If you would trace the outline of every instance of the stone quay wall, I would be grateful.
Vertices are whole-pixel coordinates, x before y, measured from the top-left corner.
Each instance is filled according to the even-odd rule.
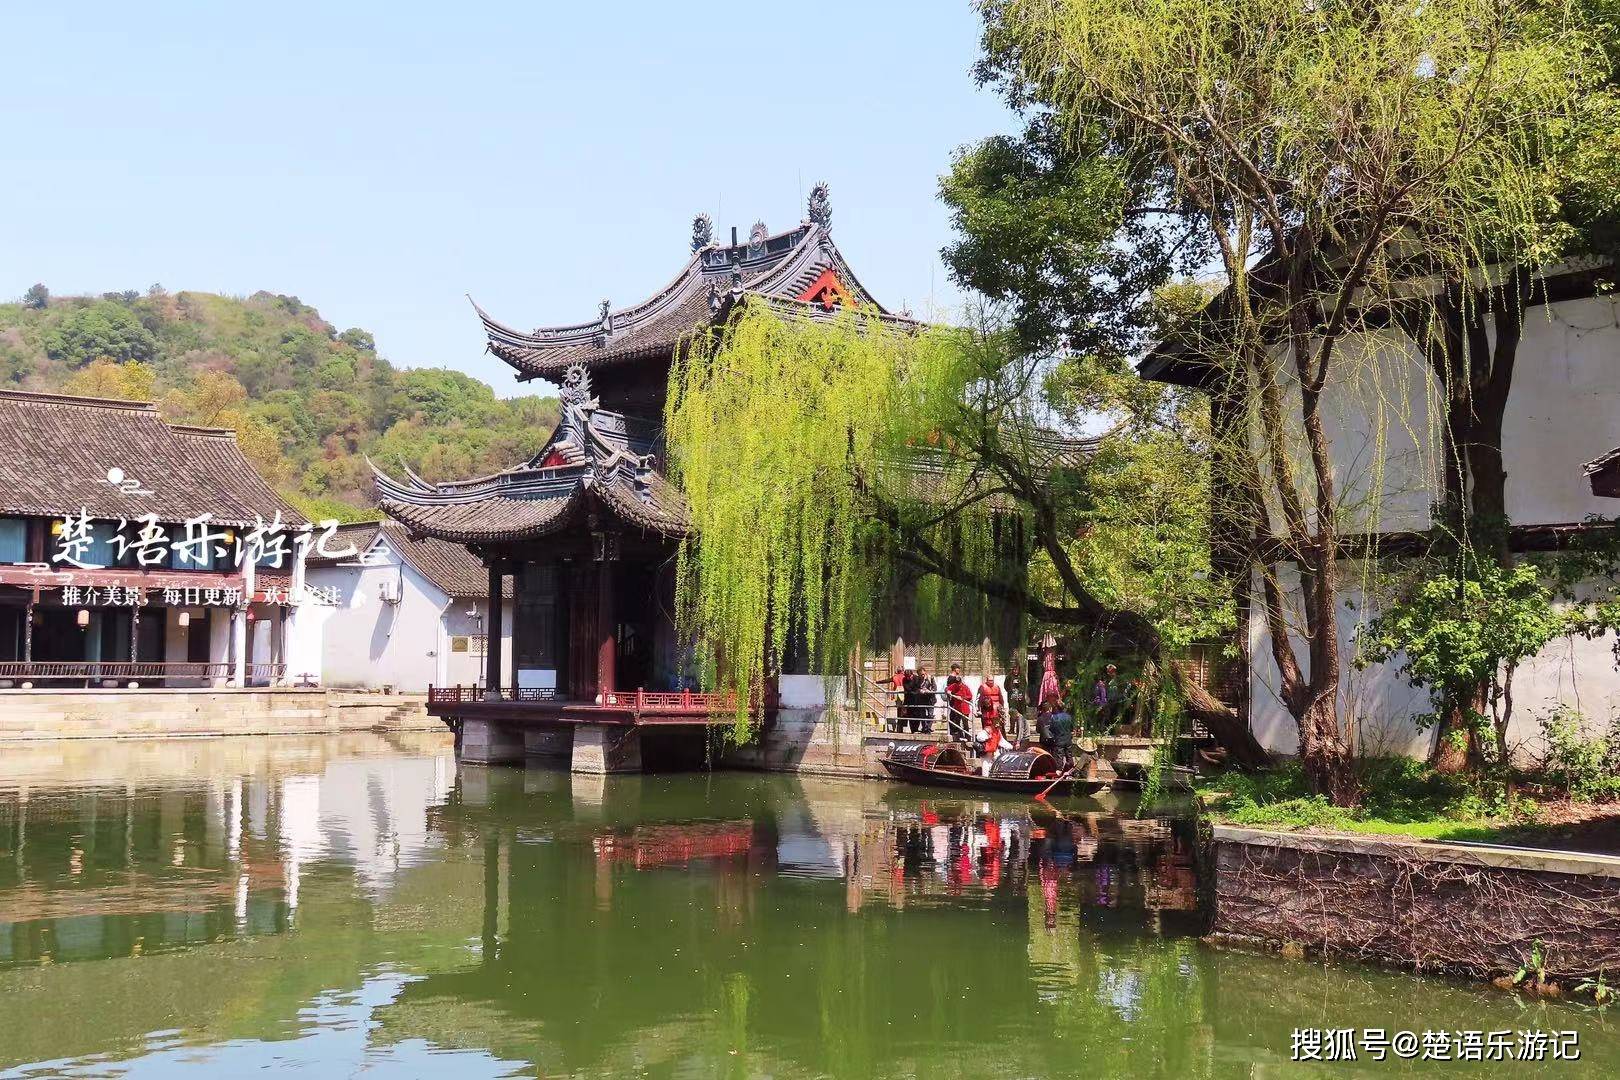
[[[933,741],[933,737],[880,733],[865,725],[858,715],[833,707],[780,708],[754,742],[727,750],[721,763],[728,767],[834,776],[884,778],[886,774],[876,760],[892,743],[922,739]]]
[[[301,688],[246,689],[149,689],[131,690],[0,690],[0,743],[75,738],[133,738],[330,733],[375,730],[443,730],[443,724],[427,714],[422,696],[383,695]]]
[[[1211,832],[1213,887],[1212,938],[1221,941],[1368,961],[1420,971],[1490,978],[1516,972],[1539,948],[1550,979],[1578,979],[1620,971],[1620,857],[1482,845],[1434,843],[1379,837],[1291,833],[1215,825]]]

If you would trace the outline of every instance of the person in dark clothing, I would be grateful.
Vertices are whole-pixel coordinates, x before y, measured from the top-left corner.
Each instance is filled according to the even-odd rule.
[[[1038,707],[1035,726],[1035,733],[1039,745],[1048,752],[1056,756],[1050,726],[1050,720],[1052,709],[1052,702],[1045,702]]]
[[[910,690],[909,699],[913,732],[932,733],[932,725],[935,700],[935,688],[934,679],[924,667],[917,671],[915,680]]]
[[[1053,704],[1052,712],[1047,716],[1046,726],[1052,745],[1050,749],[1061,771],[1073,770],[1075,763],[1073,748],[1074,718],[1059,700]]]
[[[913,710],[916,693],[918,674],[916,670],[907,668],[903,673],[900,692],[897,696],[897,711],[898,729],[903,732],[915,731],[915,718]]]

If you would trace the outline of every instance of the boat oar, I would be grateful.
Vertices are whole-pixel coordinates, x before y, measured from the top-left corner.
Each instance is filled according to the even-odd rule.
[[[1073,767],[1063,772],[1045,789],[1033,798],[1037,801],[1045,801],[1047,796],[1052,790],[1066,779],[1072,775]]]

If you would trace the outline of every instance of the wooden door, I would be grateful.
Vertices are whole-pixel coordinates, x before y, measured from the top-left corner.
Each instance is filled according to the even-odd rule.
[[[596,573],[600,572],[600,564],[582,564],[570,579],[567,659],[568,681],[564,691],[570,700],[592,701],[597,693],[597,606]]]

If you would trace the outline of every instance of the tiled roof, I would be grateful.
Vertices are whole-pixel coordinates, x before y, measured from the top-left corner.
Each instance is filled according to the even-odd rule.
[[[1589,462],[1585,463],[1583,467],[1594,495],[1605,497],[1620,497],[1620,448],[1616,448]]]
[[[381,509],[416,534],[464,544],[544,536],[575,520],[577,507],[572,495],[544,498],[507,498],[494,494],[476,500],[444,505],[424,505],[389,496],[386,477],[379,475],[377,485]]]
[[[351,547],[358,553],[368,549],[377,536],[382,523],[373,521],[339,525],[334,531],[332,538],[325,543],[326,548],[336,551],[344,551]],[[313,548],[307,559],[308,567],[330,566],[352,561],[355,555],[327,557],[318,556]]]
[[[588,376],[576,371],[577,381],[564,386],[565,418],[544,448],[530,461],[496,475],[471,480],[431,484],[410,473],[403,484],[374,469],[380,508],[415,534],[467,545],[537,537],[553,533],[581,519],[591,507],[604,509],[629,527],[671,536],[684,535],[687,527],[685,500],[658,470],[648,449],[655,434],[627,416],[597,408],[589,393]]]
[[[280,514],[285,524],[302,525],[305,519],[275,495],[242,454],[231,431],[169,426],[151,404],[0,390],[0,513],[33,516],[59,516],[84,511],[99,519],[155,517],[164,522],[180,522],[209,513],[219,523],[242,526]],[[108,481],[110,469],[120,469],[125,480],[118,486]]]
[[[856,278],[822,224],[804,224],[788,232],[765,238],[759,244],[711,245],[695,253],[672,282],[649,299],[591,322],[520,331],[501,323],[474,304],[486,330],[489,351],[514,367],[522,378],[554,377],[578,362],[597,369],[626,361],[672,353],[686,336],[701,325],[723,316],[727,302],[746,295],[778,300],[797,301],[830,269],[854,302],[882,310]]]
[[[488,595],[488,569],[466,547],[438,539],[418,536],[413,538],[408,530],[401,524],[391,522],[381,525],[380,534],[384,543],[448,596],[455,598],[482,598]],[[506,576],[503,580],[503,598],[512,599],[512,579]]]

